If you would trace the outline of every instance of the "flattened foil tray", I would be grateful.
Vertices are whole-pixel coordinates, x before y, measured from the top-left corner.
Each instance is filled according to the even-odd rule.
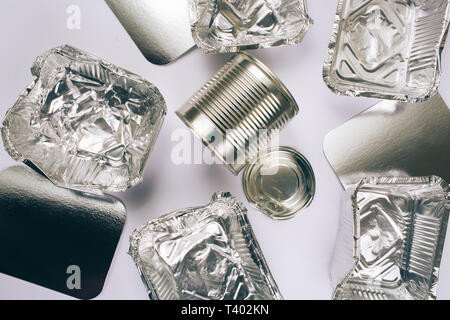
[[[190,27],[188,0],[105,0],[147,60],[154,64],[160,65],[167,64],[179,58],[185,53],[195,46]]]
[[[112,196],[88,194],[55,186],[52,182],[29,167],[23,166],[14,166],[6,169],[0,173],[0,272],[80,299],[91,299],[101,293],[126,219],[126,210],[122,202]]]
[[[435,94],[429,101],[414,104],[390,101],[384,101],[363,112],[329,133],[324,140],[324,153],[345,188],[354,187],[362,178],[369,177],[396,176],[425,176],[436,175],[441,177],[446,181],[450,181],[450,146],[449,142],[450,132],[450,110],[439,94]]]

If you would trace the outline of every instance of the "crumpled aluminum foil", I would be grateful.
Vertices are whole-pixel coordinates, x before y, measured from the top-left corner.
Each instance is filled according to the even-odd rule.
[[[134,260],[149,294],[150,299],[171,300],[263,300],[282,299],[281,294],[270,272],[246,215],[246,207],[228,193],[215,193],[210,204],[206,206],[180,210],[151,221],[140,227],[131,235],[129,253]]]
[[[332,282],[336,287],[333,298],[347,300],[436,299],[436,289],[439,273],[439,269],[447,228],[450,204],[449,185],[440,177],[383,177],[363,179],[355,190],[351,198],[351,204],[344,202],[341,218],[341,224],[332,265]]]
[[[155,86],[138,76],[90,54],[66,45],[50,50],[37,58],[31,70],[36,79],[19,97],[13,106],[7,113],[1,132],[6,151],[16,160],[30,162],[47,176],[56,185],[73,189],[92,190],[123,191],[141,181],[147,159],[161,127],[166,111],[166,105],[159,91]]]
[[[307,12],[307,5],[305,0],[279,0],[275,1],[259,0],[190,0],[190,16],[192,33],[194,40],[199,48],[206,53],[212,53],[235,52],[248,49],[266,48],[281,45],[300,43],[306,32],[313,23]]]
[[[326,83],[335,93],[356,96],[364,96],[412,102],[417,102],[427,100],[437,91],[441,73],[441,60],[440,55],[445,43],[449,25],[450,15],[450,0],[370,0],[365,2],[358,0],[340,0],[327,57],[323,70],[323,76]]]

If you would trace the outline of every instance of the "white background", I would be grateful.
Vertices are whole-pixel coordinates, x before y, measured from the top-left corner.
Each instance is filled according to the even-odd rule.
[[[309,0],[310,13],[315,23],[300,45],[260,50],[252,52],[275,72],[292,92],[300,107],[300,113],[281,134],[281,145],[293,146],[309,159],[316,173],[317,189],[315,199],[310,207],[294,219],[282,222],[273,221],[247,205],[241,186],[241,177],[235,177],[222,165],[176,165],[171,162],[171,151],[176,143],[170,139],[173,131],[185,127],[173,113],[222,66],[229,56],[223,55],[204,55],[197,49],[169,66],[156,66],[147,62],[105,3],[100,0],[49,0],[35,1],[3,0],[0,15],[1,56],[0,61],[0,113],[2,117],[20,93],[33,79],[30,73],[30,67],[35,57],[47,50],[60,44],[69,44],[94,54],[142,76],[156,85],[165,97],[168,108],[168,115],[147,166],[143,183],[119,195],[128,208],[127,222],[100,299],[147,299],[146,293],[131,258],[127,255],[129,234],[138,226],[161,215],[181,208],[206,204],[215,190],[229,191],[242,200],[249,208],[249,218],[275,279],[285,299],[330,299],[332,292],[329,277],[329,266],[338,225],[339,205],[342,187],[323,155],[322,142],[327,133],[358,113],[377,103],[376,99],[341,97],[334,95],[325,85],[322,79],[322,66],[326,53],[338,0]],[[71,297],[4,275],[0,273],[0,299],[65,299]],[[443,257],[438,296],[442,299],[450,299],[450,244],[448,240]],[[443,54],[443,74],[440,92],[446,102],[450,102],[450,63],[449,50]],[[81,30],[68,30],[66,9],[73,3],[81,8]],[[4,150],[0,150],[0,170],[15,164]]]

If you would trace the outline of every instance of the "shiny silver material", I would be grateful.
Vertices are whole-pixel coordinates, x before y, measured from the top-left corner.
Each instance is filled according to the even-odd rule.
[[[269,270],[246,215],[246,207],[228,193],[216,193],[208,206],[183,209],[151,221],[137,229],[130,238],[130,253],[138,268],[151,299],[172,300],[240,300],[283,299]]]
[[[32,68],[32,73],[37,79],[19,97],[13,106],[7,113],[1,132],[5,148],[13,159],[23,161],[28,160],[56,184],[63,187],[84,190],[94,190],[123,191],[141,181],[146,162],[161,127],[166,111],[166,105],[158,89],[150,83],[138,76],[94,56],[69,46],[63,46],[51,50],[37,58]]]
[[[26,166],[12,166],[0,172],[0,272],[80,299],[92,299],[101,293],[118,243],[126,220],[126,209],[123,203],[114,196],[87,194],[58,187],[44,176]],[[76,283],[79,275],[79,287],[68,286]],[[76,273],[78,267],[80,272]]]
[[[338,282],[333,299],[391,300],[398,299],[414,299],[419,300],[436,299],[436,290],[450,207],[449,184],[440,178],[433,176],[431,177],[384,177],[363,179],[354,192],[352,198],[353,213],[344,211],[332,266],[332,280]],[[341,265],[353,265],[346,273],[342,273]]]
[[[328,86],[336,93],[354,96],[364,96],[413,102],[425,101],[437,91],[441,72],[441,59],[440,55],[444,45],[449,25],[450,13],[450,0],[340,0],[329,48],[329,52],[323,69],[324,79]]]
[[[286,125],[288,121],[298,113],[298,106],[294,99],[287,89],[275,75],[257,59],[247,54],[239,53],[232,59],[201,89],[181,108],[176,112],[182,121],[223,161],[230,171],[237,175],[247,164],[255,159],[259,150],[264,149],[272,137]]]
[[[158,65],[167,64],[177,59],[195,46],[189,25],[189,17],[188,0],[105,0],[126,30],[148,61]]]
[[[330,132],[324,140],[324,151],[328,160],[345,188],[355,185],[364,177],[373,176],[422,176],[437,175],[450,182],[450,146],[449,142],[450,132],[450,110],[440,96],[438,93],[426,102],[411,104],[389,101],[383,101]]]
[[[190,0],[190,18],[193,38],[201,50],[208,53],[235,52],[247,49],[265,48],[274,46],[300,43],[313,21],[308,17],[306,0],[279,0],[275,1],[259,0]]]
[[[271,218],[278,220],[283,220],[291,218],[310,205],[315,193],[315,179],[313,169],[305,157],[293,149],[285,147],[277,147],[268,150],[260,155],[255,163],[251,164],[245,169],[243,177],[243,185],[244,191],[249,202],[256,208]]]

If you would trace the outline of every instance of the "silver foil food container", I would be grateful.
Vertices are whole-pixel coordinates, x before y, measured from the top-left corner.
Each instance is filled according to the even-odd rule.
[[[30,162],[58,186],[83,190],[92,190],[122,191],[142,181],[145,164],[158,134],[166,113],[166,107],[163,97],[155,86],[138,76],[99,58],[70,46],[65,45],[50,50],[37,58],[31,69],[36,79],[18,98],[12,107],[8,111],[1,130],[4,146],[9,155],[16,160]]]
[[[268,144],[272,136],[279,132],[299,111],[297,103],[289,91],[273,73],[261,62],[252,56],[244,53],[239,53],[233,58],[181,108],[176,113],[180,118],[224,163],[231,172],[236,175],[250,162],[256,158],[259,150],[263,150]]]
[[[135,230],[130,239],[130,254],[134,260],[149,294],[150,299],[173,300],[263,300],[282,299],[280,292],[272,276],[247,218],[246,207],[228,193],[216,193],[208,206],[183,209],[151,221]]]
[[[445,181],[450,181],[450,167],[447,162],[450,157],[450,145],[447,140],[450,135],[450,110],[440,95],[436,93],[432,98],[424,102],[416,103],[407,103],[387,100],[379,103],[334,129],[327,135],[324,141],[324,151],[327,158],[341,182],[344,188],[355,187],[364,177],[379,176],[425,176],[436,175],[442,177]]]
[[[380,177],[363,179],[352,194],[351,205],[344,202],[341,218],[341,224],[332,265],[332,280],[336,287],[333,298],[347,300],[359,299],[363,300],[426,299],[436,299],[436,290],[439,274],[439,269],[447,227],[449,211],[449,185],[441,178],[433,176],[430,177]]]
[[[179,58],[195,46],[190,30],[188,0],[105,0],[135,43],[147,60],[154,64],[161,65],[167,64]]]
[[[307,5],[305,0],[236,0],[232,1],[212,0],[189,0],[190,6],[190,19],[193,38],[199,48],[207,53],[235,52],[250,49],[264,48],[283,45],[300,43],[306,32],[313,23],[307,12]]]
[[[440,55],[445,43],[449,25],[450,11],[450,2],[446,0],[390,0],[384,1],[374,0],[368,1],[340,0],[338,7],[327,57],[323,70],[323,76],[326,83],[335,93],[356,96],[363,96],[406,101],[411,102],[418,102],[430,98],[437,90],[439,83],[441,71],[441,59]]]

